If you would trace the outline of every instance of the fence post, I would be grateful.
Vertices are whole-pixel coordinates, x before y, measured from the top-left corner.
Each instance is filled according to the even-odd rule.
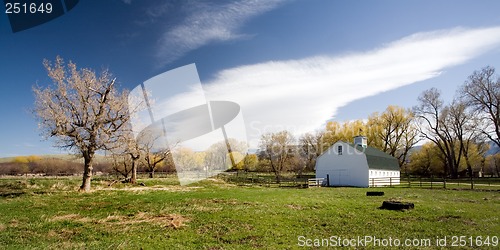
[[[390,187],[392,187],[392,177],[390,177]]]
[[[329,187],[330,186],[329,179],[329,174],[327,174],[327,186]]]
[[[433,188],[433,178],[431,175],[430,184],[432,190]]]

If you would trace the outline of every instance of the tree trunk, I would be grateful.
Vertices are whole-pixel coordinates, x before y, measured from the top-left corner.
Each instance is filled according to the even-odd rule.
[[[453,155],[448,157],[449,168],[452,180],[453,179],[457,179],[458,177],[458,164],[460,164],[455,161],[455,156]]]
[[[497,173],[497,177],[500,177],[500,164],[497,163],[496,159],[492,159],[496,162],[494,162],[495,164],[495,168]]]
[[[471,189],[474,189],[473,175],[473,171],[472,166],[470,163],[468,156],[466,156],[466,158],[467,170],[470,180]]]
[[[132,164],[131,175],[130,183],[135,184],[136,184],[137,180],[137,173],[136,160],[138,160],[133,158],[132,160]]]
[[[154,169],[152,169],[149,173],[149,178],[154,178]]]
[[[82,185],[81,185],[79,190],[83,192],[89,192],[91,188],[91,181],[93,168],[92,164],[93,158],[93,154],[91,153],[84,153],[84,172],[82,181]]]
[[[277,184],[280,184],[280,173],[276,171],[275,172],[275,176]]]

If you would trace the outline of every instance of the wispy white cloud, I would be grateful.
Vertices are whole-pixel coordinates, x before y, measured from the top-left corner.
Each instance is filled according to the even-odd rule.
[[[161,65],[174,61],[186,53],[210,43],[239,39],[249,36],[247,35],[238,33],[238,28],[252,17],[274,9],[286,0],[240,0],[221,5],[217,5],[197,2],[189,7],[189,13],[182,23],[168,29],[160,39],[157,55]]]
[[[236,102],[241,105],[251,143],[253,147],[262,133],[282,129],[289,129],[296,133],[300,133],[314,129],[336,114],[338,109],[352,101],[438,76],[444,69],[460,64],[491,50],[500,48],[500,26],[491,28],[471,29],[459,28],[414,34],[371,51],[340,56],[321,56],[285,61],[272,61],[226,69],[216,74],[213,80],[204,86],[208,98],[212,100],[228,100]],[[193,46],[200,43],[193,41]]]

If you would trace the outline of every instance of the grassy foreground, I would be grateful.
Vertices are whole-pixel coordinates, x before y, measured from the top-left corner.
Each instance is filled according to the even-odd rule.
[[[437,249],[436,239],[447,237],[446,243],[449,248],[453,242],[452,236],[467,236],[456,239],[458,244],[464,239],[468,248],[477,248],[476,239],[480,236],[481,249],[499,249],[492,245],[494,237],[500,237],[500,191],[480,191],[404,188],[382,188],[372,189],[350,188],[311,188],[307,189],[244,187],[227,184],[219,180],[209,180],[186,187],[179,187],[173,179],[142,180],[147,187],[118,184],[108,188],[105,181],[93,181],[95,191],[86,194],[77,192],[79,179],[0,179],[0,249],[259,249],[302,249],[301,245],[320,243],[331,247],[343,240],[367,236],[380,240],[399,239],[402,245],[407,238],[421,245],[414,249]],[[390,199],[415,202],[415,209],[402,212],[377,209],[383,202]],[[366,191],[385,191],[384,197],[366,197]],[[425,238],[430,240],[430,246],[423,246]],[[489,235],[489,247],[484,241]],[[371,249],[377,245],[365,243]],[[357,242],[357,248],[365,248]],[[473,237],[470,245],[469,237]]]

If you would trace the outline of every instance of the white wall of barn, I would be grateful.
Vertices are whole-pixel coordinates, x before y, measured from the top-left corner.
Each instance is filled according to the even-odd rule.
[[[369,185],[372,186],[380,186],[399,185],[400,183],[400,171],[383,170],[371,169],[369,171],[369,176],[370,180]]]
[[[318,157],[316,164],[316,178],[327,178],[327,174],[329,177],[329,182],[330,186],[344,186],[369,187],[369,172],[366,157],[362,152],[355,149],[344,142],[340,141],[331,146],[325,153]],[[342,146],[342,152],[340,155],[338,146]]]

